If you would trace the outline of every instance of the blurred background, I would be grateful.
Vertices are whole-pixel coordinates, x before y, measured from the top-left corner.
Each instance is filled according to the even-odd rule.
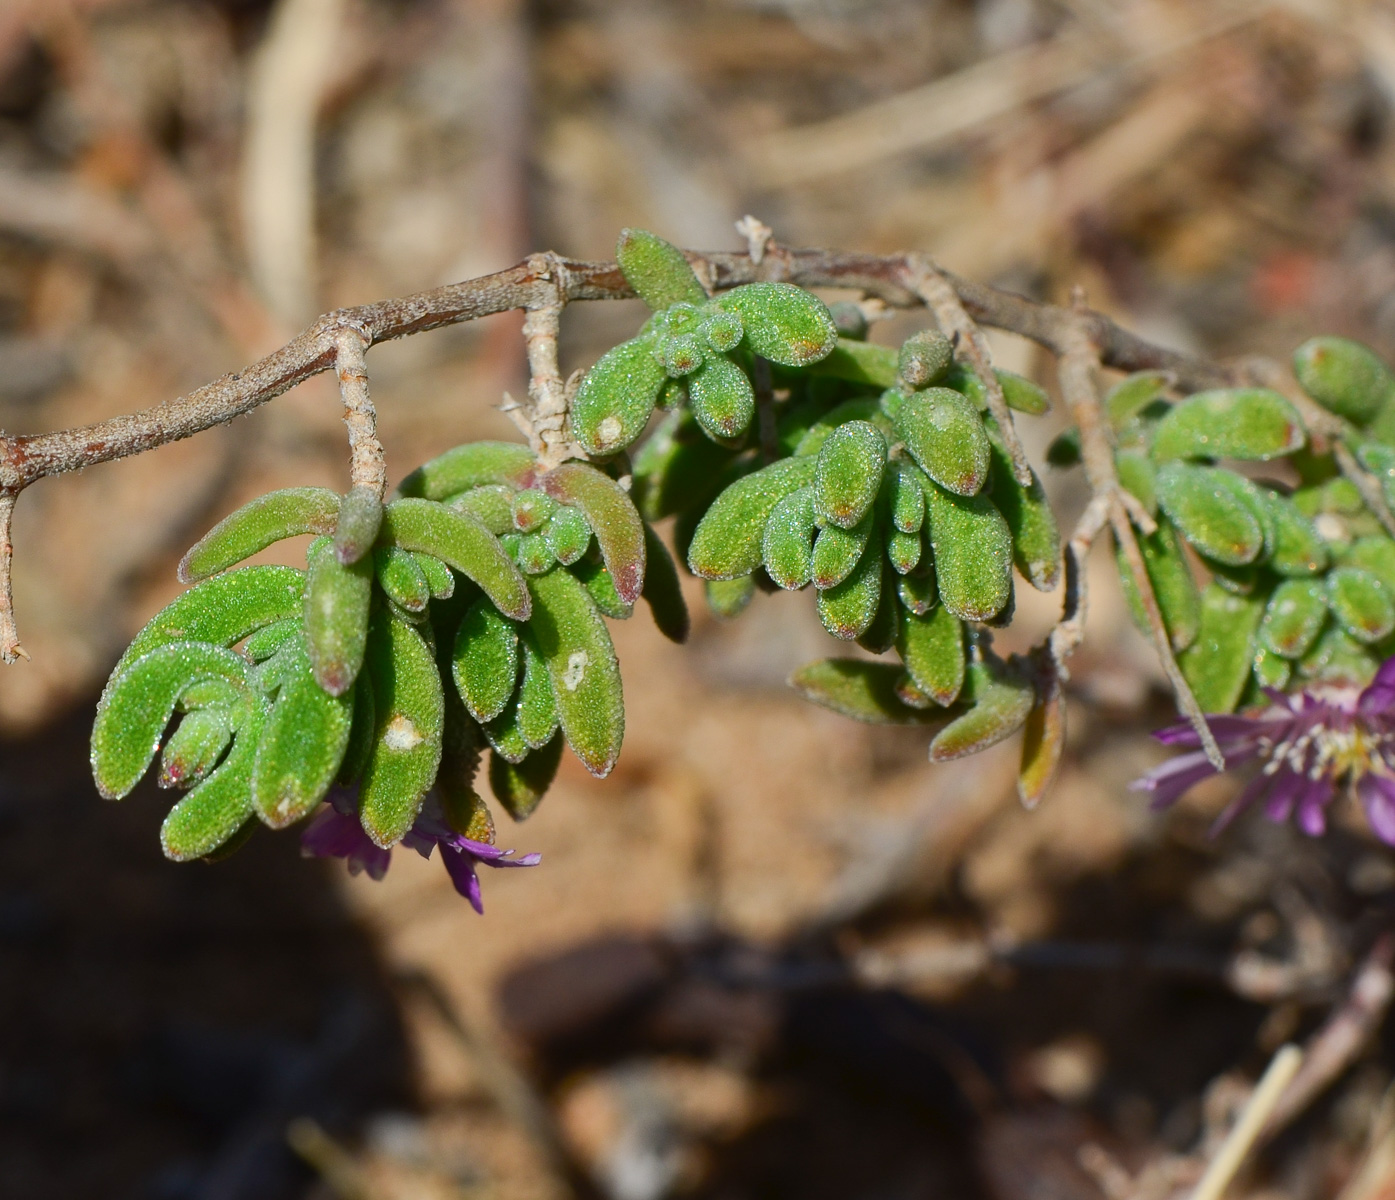
[[[1318,845],[1255,819],[1208,840],[1227,781],[1157,816],[1125,784],[1160,757],[1145,735],[1171,715],[1151,653],[1129,627],[1102,551],[1086,646],[1073,665],[1070,752],[1053,795],[1031,815],[1014,798],[1016,745],[932,769],[919,732],[863,728],[798,702],[783,683],[799,663],[835,651],[804,599],[763,596],[732,626],[696,611],[691,645],[673,648],[641,620],[615,627],[631,717],[620,767],[601,785],[569,758],[541,810],[500,841],[545,855],[539,870],[485,878],[486,918],[470,911],[437,865],[400,853],[381,885],[299,857],[294,836],[263,836],[217,867],[165,864],[155,835],[166,801],[152,789],[104,805],[88,780],[85,743],[97,690],[128,637],[178,590],[173,565],[191,540],[232,507],[271,487],[347,482],[337,397],[321,377],[228,428],[26,491],[15,522],[17,615],[31,659],[0,674],[0,1187],[4,1197],[271,1198],[1043,1197],[1165,1197],[1186,1186],[1267,1055],[1319,1025],[1395,904],[1395,863],[1351,820]],[[733,221],[754,212],[786,243],[872,251],[927,250],[954,271],[1057,301],[1082,284],[1093,304],[1156,340],[1204,354],[1285,353],[1310,332],[1342,332],[1395,352],[1395,3],[1324,0],[0,0],[0,426],[14,434],[86,423],[174,397],[279,345],[320,311],[481,275],[539,249],[607,259],[622,225],[644,226],[688,248],[740,248]],[[515,436],[497,406],[525,381],[516,314],[377,347],[369,362],[393,478],[461,439]],[[1379,1040],[1261,1159],[1234,1194],[1364,1198],[1390,1194],[1392,1049]],[[590,363],[641,319],[636,304],[575,305],[565,314],[564,371]],[[1023,647],[1051,623],[1060,599],[1020,592],[1020,619],[1000,641]],[[998,337],[1000,365],[1051,379],[1030,345]],[[1066,520],[1082,502],[1072,478],[1048,481]],[[1023,429],[1037,455],[1062,424],[1054,413]],[[916,325],[904,315],[874,334],[891,341]]]

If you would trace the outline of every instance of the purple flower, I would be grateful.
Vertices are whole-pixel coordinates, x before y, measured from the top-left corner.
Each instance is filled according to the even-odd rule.
[[[484,913],[477,867],[530,867],[539,864],[542,855],[533,852],[516,859],[511,857],[515,852],[464,837],[448,827],[439,799],[430,792],[421,812],[402,842],[428,859],[438,844],[441,848],[443,863],[457,892],[466,898],[477,912]],[[329,803],[318,813],[301,836],[301,848],[303,856],[346,858],[351,875],[366,870],[372,879],[382,880],[390,863],[392,850],[377,846],[361,827],[356,790],[335,788],[327,798]]]
[[[1208,721],[1229,769],[1254,760],[1260,771],[1216,822],[1215,833],[1251,805],[1262,800],[1268,817],[1281,823],[1294,816],[1300,829],[1314,837],[1326,829],[1327,810],[1341,789],[1355,792],[1365,810],[1371,829],[1384,841],[1395,846],[1395,659],[1387,659],[1369,687],[1320,686],[1290,695],[1265,688],[1271,706],[1252,715],[1208,715]],[[1132,785],[1135,790],[1151,792],[1155,809],[1172,804],[1194,785],[1217,772],[1200,749],[1194,749],[1152,770]],[[1177,724],[1154,735],[1165,744],[1196,748],[1201,742],[1189,724]]]

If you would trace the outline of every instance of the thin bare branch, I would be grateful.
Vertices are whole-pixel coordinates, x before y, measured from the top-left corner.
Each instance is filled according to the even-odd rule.
[[[338,331],[335,338],[336,372],[344,408],[344,421],[348,429],[351,460],[351,485],[371,488],[380,499],[386,494],[387,469],[385,452],[377,434],[376,413],[369,394],[366,358],[367,339],[360,331],[345,328]]]
[[[28,659],[28,655],[20,643],[13,612],[12,571],[13,548],[11,534],[12,516],[19,493],[12,491],[0,491],[0,662],[11,665],[21,657]]]
[[[1192,1200],[1219,1200],[1250,1152],[1271,1113],[1303,1062],[1303,1052],[1295,1045],[1285,1045],[1277,1051],[1238,1119],[1213,1159],[1192,1195]]]
[[[1211,732],[1207,720],[1175,658],[1168,633],[1144,561],[1116,471],[1112,433],[1104,416],[1095,382],[1095,372],[1101,360],[1084,321],[1072,333],[1067,329],[1065,347],[1058,366],[1061,390],[1079,429],[1082,459],[1087,480],[1094,496],[1104,497],[1108,507],[1108,519],[1126,561],[1145,614],[1158,657],[1173,690],[1178,708],[1196,729],[1203,750],[1217,770],[1223,770],[1226,762]]]

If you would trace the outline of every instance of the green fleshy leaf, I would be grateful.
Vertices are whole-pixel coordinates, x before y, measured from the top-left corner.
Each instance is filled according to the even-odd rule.
[[[452,654],[452,675],[459,693],[470,715],[480,723],[491,721],[502,712],[515,691],[520,660],[518,625],[500,613],[486,597],[480,597],[466,610],[456,634]]]
[[[745,344],[753,352],[775,363],[793,367],[806,366],[827,356],[837,344],[837,332],[826,305],[813,294],[790,284],[763,282],[740,286],[717,297],[719,307],[739,315],[745,329]]]
[[[1173,406],[1153,430],[1151,451],[1155,461],[1196,458],[1222,458],[1262,461],[1293,453],[1305,444],[1305,434],[1297,411],[1280,393],[1264,388],[1236,388],[1199,392]]]
[[[881,596],[882,582],[882,557],[873,549],[866,549],[848,576],[836,585],[819,590],[817,600],[818,615],[829,633],[844,640],[852,640],[866,633],[875,616]],[[820,535],[821,539],[833,530],[831,526]]]
[[[604,564],[590,559],[583,559],[571,569],[574,576],[582,583],[598,609],[604,616],[619,620],[627,619],[633,615],[633,607],[622,600],[615,588],[613,579]]]
[[[419,568],[427,581],[430,598],[437,600],[451,599],[455,590],[455,576],[445,563],[431,555],[420,552],[411,552]]]
[[[1329,623],[1312,647],[1299,662],[1299,672],[1302,677],[1315,682],[1350,685],[1363,687],[1369,684],[1379,666],[1379,660],[1371,649],[1350,636],[1343,628],[1335,623]]]
[[[652,415],[668,373],[656,355],[657,341],[654,336],[642,336],[622,343],[604,354],[583,378],[570,407],[572,433],[589,455],[602,456],[613,454],[632,444],[642,434]]]
[[[812,368],[817,374],[850,382],[885,389],[897,382],[899,355],[895,348],[840,336],[833,350]]]
[[[480,441],[457,446],[414,470],[398,485],[398,496],[441,501],[484,485],[507,485],[512,488],[525,487],[535,464],[535,457],[528,447],[517,443],[497,441]]]
[[[898,377],[911,389],[923,389],[940,380],[948,371],[953,361],[953,345],[938,329],[928,329],[917,332],[903,342],[898,355]]]
[[[966,663],[964,628],[960,621],[942,607],[937,607],[922,616],[908,611],[902,619],[897,651],[908,673],[918,690],[942,707],[952,704],[958,697],[964,683]]]
[[[735,349],[745,335],[744,327],[738,315],[720,309],[714,301],[706,305],[699,327],[699,336],[708,348],[719,353],[725,353]]]
[[[1262,645],[1256,651],[1253,669],[1255,681],[1259,686],[1281,690],[1286,687],[1293,673],[1292,663]]]
[[[1076,427],[1070,427],[1054,438],[1047,448],[1046,460],[1049,465],[1058,469],[1066,469],[1080,465],[1082,461],[1082,456],[1079,431]]]
[[[1365,442],[1356,449],[1357,457],[1363,467],[1377,478],[1380,484],[1382,494],[1388,506],[1395,505],[1395,448],[1380,442]]]
[[[974,645],[967,665],[960,701],[969,705],[968,710],[941,730],[931,742],[929,754],[931,762],[944,762],[977,753],[1007,738],[1024,726],[1035,702],[1035,692],[1031,684],[1009,670],[988,651]]]
[[[1290,579],[1280,582],[1270,597],[1257,634],[1260,646],[1277,655],[1298,660],[1310,649],[1327,619],[1328,609],[1326,585],[1319,580]]]
[[[813,487],[803,487],[785,496],[774,508],[762,536],[762,561],[771,579],[780,587],[787,590],[796,590],[808,584],[812,579],[813,539],[817,530]]]
[[[686,641],[690,630],[690,620],[676,565],[666,546],[652,528],[645,525],[647,565],[642,595],[648,604],[656,627],[669,640],[680,644]]]
[[[499,754],[490,755],[489,779],[492,792],[501,805],[515,821],[523,821],[534,811],[554,780],[561,758],[563,738],[557,735],[545,747],[530,754],[519,763],[513,765]]]
[[[846,658],[828,658],[806,664],[791,675],[789,682],[805,699],[850,718],[872,724],[899,725],[918,725],[944,720],[945,712],[920,710],[904,703],[897,694],[896,683],[902,671],[894,664]]]
[[[1158,506],[1154,465],[1147,455],[1135,450],[1121,450],[1115,453],[1115,462],[1120,484],[1135,497],[1152,516],[1156,518]]]
[[[895,416],[896,435],[904,442],[907,450],[931,479],[950,491],[965,496],[975,495],[982,487],[989,469],[991,450],[986,428],[976,408],[962,394],[947,388],[931,388],[907,398]]]
[[[380,611],[375,617],[369,640],[367,663],[374,691],[375,726],[373,747],[360,786],[360,824],[378,846],[391,847],[410,829],[420,810],[426,793],[435,779],[441,758],[446,706],[434,654],[415,628]]]
[[[383,506],[381,498],[375,489],[358,484],[348,492],[341,503],[333,531],[335,552],[341,563],[351,564],[364,557],[373,547],[381,525]]]
[[[536,487],[529,487],[514,494],[511,501],[511,515],[513,527],[518,532],[527,534],[540,531],[547,523],[559,507],[558,502],[551,496]]]
[[[1385,535],[1373,535],[1357,539],[1341,554],[1342,565],[1364,568],[1376,576],[1395,594],[1395,542]]]
[[[616,590],[623,602],[632,606],[641,593],[645,570],[645,543],[642,520],[628,494],[618,483],[588,464],[570,461],[555,468],[540,479],[539,485],[557,500],[580,510],[593,530],[604,561],[613,578]]]
[[[530,753],[530,749],[524,737],[519,721],[519,712],[516,704],[510,704],[493,720],[484,724],[482,728],[493,752],[511,764],[521,763]]]
[[[376,739],[375,694],[369,670],[365,669],[360,671],[352,693],[353,707],[349,736],[339,769],[338,781],[341,785],[348,786],[358,782],[366,770]]]
[[[149,621],[132,642],[113,671],[113,678],[139,657],[160,646],[179,641],[205,642],[228,647],[262,628],[301,614],[306,574],[295,568],[279,566],[255,566],[229,571],[204,581],[184,593]]]
[[[629,283],[650,308],[659,311],[681,302],[702,306],[707,300],[707,294],[680,250],[668,242],[647,231],[627,228],[621,231],[616,248],[617,262]]]
[[[964,621],[985,621],[1002,612],[1012,597],[1012,537],[1005,519],[990,499],[983,495],[963,496],[946,490],[932,481],[926,490],[928,535],[933,552],[939,595],[950,612]]]
[[[824,519],[843,529],[852,529],[866,516],[878,494],[887,457],[886,441],[876,427],[865,421],[850,421],[832,432],[818,452],[814,488],[816,507]]]
[[[290,618],[265,627],[249,637],[243,647],[243,656],[253,663],[259,663],[269,659],[293,639],[298,639],[302,633],[302,621],[297,618]]]
[[[220,704],[188,712],[164,744],[161,757],[160,787],[186,789],[203,780],[213,769],[231,742],[234,733],[231,706]]]
[[[898,531],[908,534],[916,533],[922,528],[925,517],[925,504],[924,491],[915,468],[902,459],[893,459],[888,465],[887,477],[889,490],[889,500],[893,525]]]
[[[936,577],[933,568],[923,561],[917,570],[909,572],[897,581],[897,592],[903,606],[910,612],[918,616],[925,616],[937,605],[939,600]]]
[[[319,686],[332,696],[344,695],[352,685],[364,660],[373,577],[373,561],[370,557],[348,565],[340,563],[330,543],[326,541],[310,550],[304,608],[304,628],[310,661]]]
[[[851,339],[855,341],[864,341],[869,331],[870,326],[867,314],[862,305],[857,301],[837,301],[830,305],[830,313],[838,330],[841,339]]]
[[[548,547],[557,561],[566,567],[579,560],[589,548],[593,535],[592,528],[580,509],[570,505],[562,505],[548,522],[544,535]]]
[[[530,750],[538,750],[551,741],[559,727],[559,714],[553,684],[546,664],[529,629],[525,625],[520,638],[520,645],[523,652],[523,666],[516,707],[518,730]]]
[[[200,642],[185,641],[164,644],[119,667],[110,678],[99,702],[91,742],[91,764],[98,791],[107,799],[121,799],[132,790],[149,767],[182,693],[193,684],[212,679],[229,684],[239,698],[252,694],[246,662],[239,655],[222,647]]]
[[[556,563],[556,559],[543,533],[521,534],[514,552],[514,558],[525,575],[538,575],[550,570]]]
[[[988,429],[992,454],[991,498],[1007,523],[1012,535],[1013,558],[1018,570],[1038,591],[1053,591],[1059,581],[1062,558],[1060,534],[1054,515],[1039,479],[1033,470],[1030,486],[1025,488],[1016,480],[1011,459],[996,430],[990,425]]]
[[[1046,391],[1033,381],[1013,372],[995,368],[994,372],[1009,408],[1031,415],[1042,415],[1050,410],[1050,400]],[[988,390],[971,366],[956,362],[949,368],[942,381],[943,385],[965,394],[981,410],[988,409]]]
[[[920,564],[924,548],[924,539],[920,533],[905,533],[893,528],[887,530],[885,536],[885,550],[887,559],[897,575],[907,575],[916,569]]]
[[[814,542],[811,561],[812,581],[817,589],[823,590],[835,587],[847,580],[865,554],[875,523],[875,515],[870,511],[857,526],[847,531],[831,524],[820,530]]]
[[[1341,337],[1323,336],[1310,339],[1293,351],[1293,367],[1300,384],[1308,395],[1329,410],[1360,425],[1371,421],[1395,392],[1395,376],[1381,359],[1361,343]]]
[[[463,492],[444,501],[448,508],[476,517],[495,537],[514,531],[512,516],[512,499],[516,490],[504,484],[486,484]]]
[[[720,441],[736,439],[747,430],[755,413],[755,398],[751,382],[743,371],[726,356],[713,354],[687,379],[691,410],[701,426],[711,437]]]
[[[885,436],[891,432],[891,423],[885,416],[877,399],[869,397],[861,397],[841,402],[812,422],[795,443],[792,453],[798,457],[815,456],[835,430],[852,421],[866,421],[877,427]]]
[[[379,586],[396,604],[410,612],[419,613],[425,609],[431,597],[430,585],[413,553],[396,547],[379,546],[374,549],[374,569]]]
[[[527,580],[535,605],[529,626],[552,680],[563,733],[574,753],[594,776],[603,777],[611,771],[619,754],[624,730],[624,706],[619,668],[605,623],[584,587],[569,572],[559,569]]]
[[[316,683],[304,645],[298,640],[288,645],[288,676],[281,685],[260,736],[250,781],[250,792],[254,809],[265,824],[274,829],[284,828],[309,814],[320,802],[337,776],[348,744],[353,713],[352,695],[330,696]]]
[[[1170,372],[1158,370],[1145,370],[1130,374],[1110,388],[1104,399],[1105,408],[1114,427],[1119,429],[1162,395],[1175,382],[1175,378]]]
[[[1328,573],[1325,579],[1329,607],[1338,623],[1356,640],[1366,644],[1380,641],[1395,629],[1395,592],[1376,575],[1359,567],[1341,566]]]
[[[160,834],[162,850],[167,858],[180,862],[205,857],[222,848],[236,845],[252,813],[249,785],[255,753],[261,734],[266,709],[263,700],[249,693],[234,709],[233,720],[235,731],[232,748],[219,766],[173,807],[162,823]]]
[[[1313,574],[1326,569],[1330,558],[1327,546],[1313,525],[1288,498],[1268,488],[1257,487],[1255,493],[1262,504],[1273,532],[1272,548],[1265,565],[1277,573],[1286,576],[1300,576]]]
[[[710,611],[720,619],[729,620],[739,616],[748,606],[755,595],[756,585],[751,575],[728,580],[707,580],[704,584],[705,598]]]
[[[431,554],[476,583],[504,614],[518,620],[526,620],[530,610],[528,593],[521,574],[499,541],[478,519],[424,499],[407,498],[391,502],[384,511],[383,539],[404,549]]]
[[[789,493],[813,482],[816,464],[811,458],[791,458],[777,461],[732,483],[715,500],[698,525],[688,550],[688,563],[695,575],[710,580],[728,580],[749,574],[762,564],[761,545],[765,528],[776,505]]]
[[[885,561],[879,561],[880,580],[875,611],[870,623],[855,639],[858,645],[873,654],[882,654],[893,648],[899,636],[902,610],[894,588],[895,576]]]
[[[1150,536],[1136,535],[1147,573],[1174,651],[1182,651],[1196,639],[1200,623],[1200,594],[1176,534],[1170,526],[1163,524]],[[1122,590],[1136,625],[1146,636],[1151,634],[1149,622],[1126,559],[1116,542],[1115,552]]]
[[[306,487],[274,491],[248,503],[221,521],[189,550],[179,564],[178,575],[181,582],[191,583],[219,573],[278,541],[307,533],[332,534],[340,506],[340,497],[328,488]]]
[[[1247,480],[1226,470],[1170,461],[1160,468],[1157,475],[1158,498],[1162,509],[1186,539],[1204,555],[1224,565],[1240,566],[1259,560],[1265,548],[1265,516],[1257,488]]]
[[[1239,596],[1212,583],[1201,595],[1201,616],[1197,637],[1189,647],[1178,656],[1178,663],[1202,711],[1208,713],[1228,713],[1234,710],[1242,695],[1253,665],[1257,631],[1266,607],[1266,596]]]

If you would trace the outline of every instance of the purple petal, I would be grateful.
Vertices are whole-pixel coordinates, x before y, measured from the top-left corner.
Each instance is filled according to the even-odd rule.
[[[1151,806],[1156,809],[1169,806],[1194,785],[1217,773],[1203,752],[1198,751],[1190,754],[1179,755],[1149,772],[1131,784],[1132,790],[1153,792]],[[1250,745],[1227,756],[1227,767],[1235,766],[1255,756],[1257,749]]]
[[[1307,788],[1297,803],[1297,822],[1299,827],[1305,834],[1315,837],[1321,836],[1325,831],[1326,826],[1325,811],[1333,798],[1334,790],[1332,781],[1325,776],[1314,780],[1309,780]]]
[[[356,875],[365,870],[374,880],[381,880],[387,871],[391,858],[391,850],[376,846],[363,830],[356,813],[346,814],[332,805],[322,807],[301,837],[301,853],[308,857],[337,857],[346,859],[350,872]]]
[[[1291,770],[1282,770],[1275,776],[1273,785],[1266,803],[1266,815],[1275,823],[1284,823],[1289,819],[1299,798],[1305,791],[1309,783],[1306,777]]]
[[[473,855],[443,845],[442,862],[457,892],[468,900],[477,913],[483,915],[483,908],[480,884],[475,867],[476,861]],[[453,852],[446,852],[448,848]]]
[[[1395,781],[1381,776],[1367,774],[1359,781],[1358,792],[1366,812],[1369,825],[1374,833],[1385,843],[1395,845]]]
[[[1225,749],[1226,743],[1240,741],[1259,736],[1265,731],[1264,726],[1276,718],[1249,717],[1218,714],[1206,716],[1207,723],[1218,743]],[[1167,745],[1197,747],[1201,744],[1199,736],[1193,725],[1184,722],[1167,727],[1152,734],[1155,739]]]
[[[1395,707],[1395,655],[1384,661],[1370,684],[1360,695],[1356,709],[1363,715],[1385,714]]]
[[[1261,774],[1252,780],[1215,820],[1207,834],[1213,838],[1217,836],[1235,820],[1239,815],[1259,798],[1275,782],[1273,777]]]

